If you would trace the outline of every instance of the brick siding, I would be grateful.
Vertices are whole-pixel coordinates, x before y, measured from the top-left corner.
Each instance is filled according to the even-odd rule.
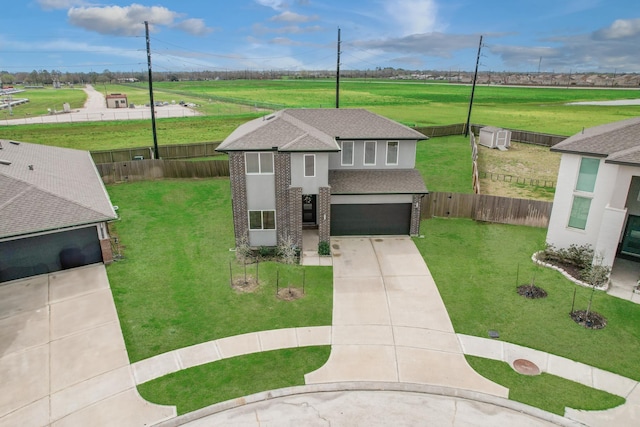
[[[420,223],[421,215],[422,195],[413,195],[413,200],[411,214],[410,231],[410,235],[415,236],[420,235]]]
[[[289,233],[294,245],[301,249],[302,249],[302,187],[290,187],[289,192]]]
[[[291,158],[289,153],[281,153],[279,152],[274,154],[275,191],[276,203],[277,242],[279,244],[290,235],[290,211],[289,190],[291,183]]]
[[[234,230],[236,245],[239,245],[242,240],[248,241],[248,214],[247,195],[245,171],[245,161],[244,152],[229,152],[229,163],[232,203]]]
[[[319,189],[318,204],[319,202],[318,217],[319,241],[321,242],[323,241],[330,242],[330,207],[331,191],[330,187],[320,187]]]

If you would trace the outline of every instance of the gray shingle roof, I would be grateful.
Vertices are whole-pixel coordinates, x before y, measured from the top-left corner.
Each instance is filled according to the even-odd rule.
[[[340,151],[336,139],[378,139],[417,140],[428,139],[424,135],[406,126],[363,109],[285,109],[265,117],[253,120],[240,126],[219,145],[218,151],[272,150],[275,146],[281,151]]]
[[[625,163],[629,164],[640,165],[640,116],[632,119],[606,124],[586,129],[582,132],[572,136],[552,147],[551,151],[566,153],[572,153],[590,155],[606,158],[608,163]]]
[[[393,169],[389,170],[329,170],[329,184],[331,188],[331,194],[426,194],[428,191],[421,175],[416,169]]]
[[[11,164],[0,164],[0,238],[10,237],[61,228],[100,222],[117,218],[108,195],[89,153],[84,151],[21,142],[17,145],[1,139],[0,160]]]

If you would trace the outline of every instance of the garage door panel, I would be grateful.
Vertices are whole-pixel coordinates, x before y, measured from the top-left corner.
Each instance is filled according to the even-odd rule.
[[[410,230],[411,206],[410,202],[409,204],[336,204],[331,206],[331,235],[337,236],[344,235],[408,235]]]

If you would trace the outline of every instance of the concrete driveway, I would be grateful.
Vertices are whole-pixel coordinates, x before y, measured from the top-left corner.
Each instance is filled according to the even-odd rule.
[[[149,425],[175,416],[175,408],[152,404],[142,399],[137,392],[104,266],[100,264],[11,282],[0,286],[0,390],[0,426],[85,426],[89,425],[138,426]]]
[[[327,363],[319,369],[305,376],[306,384],[352,381],[370,381],[399,382],[436,385],[485,393],[501,397],[508,397],[508,389],[486,379],[475,372],[467,363],[445,307],[430,272],[412,240],[407,237],[363,238],[335,238],[331,240],[333,255],[334,299],[331,354]]]

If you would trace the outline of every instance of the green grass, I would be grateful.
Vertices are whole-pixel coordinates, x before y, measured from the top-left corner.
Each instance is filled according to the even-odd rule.
[[[208,116],[158,120],[158,141],[160,145],[222,140],[241,123],[268,113],[269,109],[255,111],[254,104],[270,104],[272,109],[289,108],[332,108],[335,104],[335,86],[332,80],[236,80],[200,82],[159,82],[154,85],[154,98],[158,100],[197,102],[199,110]],[[476,91],[472,122],[489,125],[571,136],[586,127],[617,121],[640,115],[640,106],[567,106],[567,102],[638,98],[637,90],[547,88],[479,86]],[[343,79],[341,87],[341,106],[347,108],[365,108],[408,125],[443,125],[466,122],[470,87],[465,85],[379,80],[357,80]],[[146,146],[153,145],[149,121],[120,122],[70,123],[11,126],[0,128],[0,138],[12,139],[89,150]],[[133,85],[106,85],[106,92],[125,92],[133,103],[142,104],[149,102],[145,84]],[[84,100],[84,92],[78,89],[60,89],[79,97],[77,101],[72,101],[72,108],[78,108]],[[45,114],[49,106],[41,105],[39,114]],[[62,105],[63,98],[44,102],[49,105],[54,101]],[[57,93],[53,89],[45,89],[46,92]],[[103,91],[103,87],[97,84],[96,89]]]
[[[549,374],[543,373],[537,376],[527,376],[517,373],[505,362],[470,356],[466,356],[469,363],[476,371],[485,377],[504,386],[509,389],[509,399],[542,409],[549,412],[564,416],[565,407],[581,410],[603,410],[618,406],[626,402],[624,398]]]
[[[28,98],[29,102],[12,108],[13,115],[10,115],[8,109],[0,110],[0,123],[4,120],[47,115],[49,110],[63,111],[63,103],[69,103],[71,109],[82,108],[86,100],[86,95],[82,88],[68,88],[54,89],[50,87],[39,89],[28,89],[24,92],[18,93],[13,95],[13,99],[22,98]],[[22,89],[19,85],[15,89]]]
[[[318,346],[270,351],[227,359],[177,372],[138,386],[139,393],[147,400],[159,404],[176,405],[178,414],[184,414],[209,405],[263,391],[299,385],[304,385],[304,375],[322,366],[329,357],[330,346]]]
[[[271,262],[259,264],[260,289],[253,293],[239,293],[231,289],[229,282],[230,262],[236,258],[229,249],[235,246],[232,227],[229,179],[209,179],[205,180],[167,180],[113,185],[108,187],[112,202],[119,207],[120,220],[111,226],[120,239],[125,259],[109,266],[107,270],[130,359],[134,362],[160,353],[207,341],[249,332],[290,327],[331,325],[332,305],[332,269],[327,267],[287,266]],[[287,303],[276,298],[276,274],[279,269],[281,287],[290,283],[299,287],[305,270],[305,297]],[[236,276],[243,274],[242,268],[231,263]],[[248,266],[251,275],[253,266]]]
[[[496,224],[478,223],[465,219],[434,219],[421,222],[421,232],[426,238],[414,240],[429,266],[457,333],[486,337],[489,329],[497,330],[504,341],[533,348],[590,365],[640,381],[640,306],[628,301],[613,297],[601,292],[595,292],[592,309],[608,318],[608,325],[603,330],[588,330],[576,324],[570,317],[573,295],[576,289],[575,309],[586,309],[592,291],[573,284],[556,271],[533,265],[531,255],[536,251],[544,248],[546,229]],[[516,289],[518,284],[530,283],[535,277],[535,284],[548,292],[548,297],[540,300],[528,300],[518,295]]]
[[[440,137],[418,142],[416,153],[416,167],[422,175],[428,190],[433,192],[438,191],[449,192],[472,193],[472,168],[471,151],[468,138],[461,136],[451,136],[449,137]]]

